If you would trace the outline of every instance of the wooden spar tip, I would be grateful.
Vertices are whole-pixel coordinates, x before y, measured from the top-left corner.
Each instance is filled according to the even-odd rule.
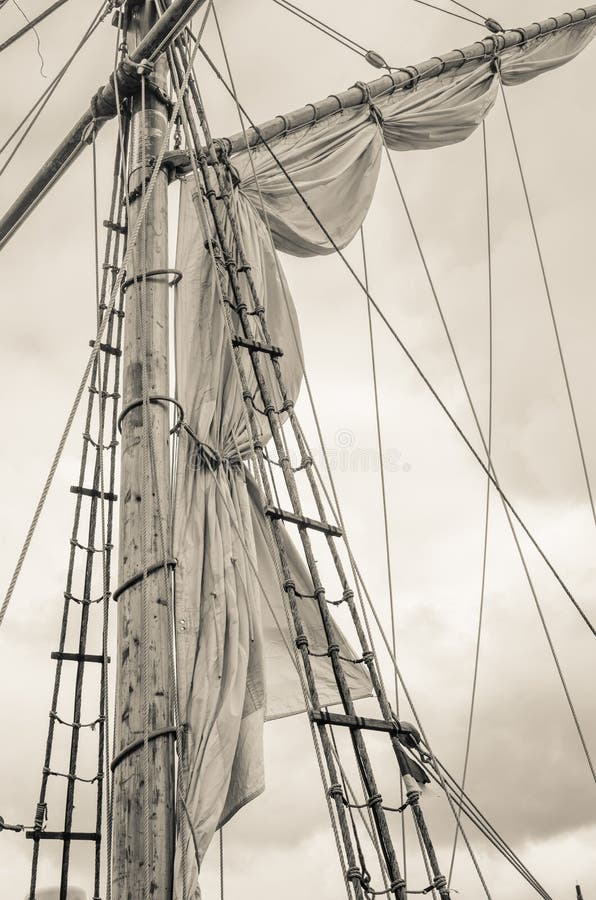
[[[343,92],[306,105],[283,116],[277,116],[261,125],[246,129],[246,134],[239,132],[221,141],[230,156],[243,151],[248,147],[253,147],[264,141],[269,141],[286,133],[308,126],[344,109],[359,106],[366,100],[391,93],[436,76],[450,70],[461,68],[466,63],[491,58],[505,50],[546,34],[554,32],[596,17],[596,3],[570,13],[566,13],[520,28],[496,31],[489,24],[499,25],[492,19],[484,23],[491,32],[487,37],[461,49],[454,50],[441,56],[435,56],[417,65],[397,69],[365,84],[367,97],[364,98],[362,88],[354,86]],[[207,54],[203,52],[204,57],[209,60]]]

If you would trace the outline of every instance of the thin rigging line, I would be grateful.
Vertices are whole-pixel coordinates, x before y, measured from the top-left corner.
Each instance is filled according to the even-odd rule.
[[[362,291],[369,298],[379,317],[455,429],[472,455],[485,473],[489,476],[493,485],[533,546],[563,591],[593,635],[596,636],[596,629],[553,564],[532,534],[512,503],[502,489],[469,439],[397,332],[373,297],[368,293],[364,284],[347,258],[300,190],[265,137],[241,104],[237,101],[240,109],[281,171]],[[202,46],[201,53],[231,96],[236,96]]]
[[[494,467],[489,457],[489,462],[485,470],[501,495],[505,511],[514,540],[551,652],[585,755],[595,783],[596,783],[596,774],[584,736],[566,682],[541,606],[520,542],[510,517],[510,504],[506,503],[500,488]],[[399,192],[428,281],[458,372],[463,387],[485,452],[488,453],[487,441],[484,435],[454,343],[435,288],[428,264],[391,156],[384,140],[386,155],[390,165],[397,188]]]
[[[48,78],[44,71],[45,62],[41,50],[41,43],[39,35],[36,28],[32,24],[30,19],[16,0],[11,0],[21,14],[29,26],[31,26],[36,38],[37,44],[37,51],[40,61],[40,75],[44,78]]]
[[[548,306],[555,336],[558,353],[562,369],[566,391],[568,398],[584,476],[594,523],[596,526],[596,510],[578,421],[558,326],[542,251],[522,163],[506,96],[501,78],[499,78],[499,82],[508,124],[524,194],[545,289]]]
[[[412,0],[414,2],[445,14],[478,26],[483,24],[468,17],[444,8],[431,3],[426,0]]]
[[[449,1],[460,8],[465,10],[473,15],[477,16],[485,21],[489,18],[488,17],[465,5],[457,0],[451,0]]]
[[[182,95],[188,84],[190,68],[186,74],[176,98],[166,132],[156,160],[150,180],[146,188],[145,197],[127,246],[127,253],[119,272],[94,341],[93,347],[86,364],[47,476],[17,560],[13,574],[0,608],[0,627],[3,622],[22,568],[57,469],[81,399],[100,348],[100,344],[110,316],[123,283],[127,267],[130,267],[134,248],[159,174],[162,161],[168,146],[171,133],[182,102]]]
[[[487,463],[491,466],[493,420],[493,301],[492,278],[492,250],[491,217],[486,129],[486,122],[482,121],[484,178],[487,234],[488,315],[488,363],[489,375],[488,410]],[[461,786],[462,795],[465,788],[469,759],[477,688],[485,596],[490,506],[491,482],[487,477],[485,508],[481,584],[473,678]],[[456,827],[454,838],[448,877],[448,886],[451,885],[457,847],[459,831]],[[461,815],[463,795],[460,799],[459,815]]]
[[[28,23],[0,44],[0,52],[1,52],[14,43],[21,37],[29,31],[35,28],[35,26],[45,19],[55,11],[67,2],[67,0],[56,0],[53,4],[31,20],[28,20]]]
[[[370,300],[367,296],[367,315],[369,334],[369,340],[375,409],[375,417],[381,487],[387,576],[388,591],[389,595],[392,644],[393,653],[397,657],[396,640],[396,616],[392,572],[388,517],[388,508],[384,466],[384,460],[381,427],[375,344]],[[363,224],[360,231],[364,279],[367,292],[369,288],[368,268]],[[404,880],[407,881],[406,858],[406,842],[405,819],[402,815],[401,820],[402,846],[404,870]],[[400,716],[398,682],[397,673],[394,671],[395,710],[398,720]],[[403,805],[403,782],[400,778],[400,805]]]
[[[23,133],[7,159],[0,169],[1,176],[24,141],[47,104],[77,55],[101,23],[108,11],[106,0],[102,0],[99,8],[75,49],[53,80],[42,93],[0,148],[0,154],[4,151],[32,115],[35,114]]]
[[[350,38],[328,25],[309,13],[291,3],[286,0],[273,0],[274,3],[312,26],[327,36],[334,40],[361,56],[366,57],[367,49]]]

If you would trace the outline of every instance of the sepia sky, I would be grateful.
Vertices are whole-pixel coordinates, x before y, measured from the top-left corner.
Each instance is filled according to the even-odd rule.
[[[386,330],[377,320],[375,330],[400,666],[434,750],[455,775],[462,772],[481,582],[486,477]],[[596,792],[499,499],[492,495],[483,635],[468,781],[468,792],[555,900],[572,899],[580,882],[586,900],[596,896]],[[543,283],[501,99],[487,119],[493,250],[494,357],[493,458],[502,485],[583,607],[596,620],[596,538]],[[0,257],[3,301],[0,310],[0,387],[5,424],[0,450],[0,588],[5,591],[95,334],[92,167],[88,150],[18,232]],[[596,474],[594,247],[595,179],[594,47],[567,66],[507,92],[536,221],[590,473]],[[282,259],[300,318],[306,361],[351,543],[382,621],[388,628],[389,608],[365,299],[339,259]],[[7,822],[31,825],[39,788],[60,618],[82,424],[78,417],[0,635],[0,812]],[[310,736],[303,716],[268,724],[266,731],[267,791],[224,828],[226,896],[336,899],[342,887]],[[483,425],[488,417],[488,293],[482,132],[462,144],[439,150],[393,155],[442,307]],[[217,0],[240,99],[257,122],[377,75],[363,60],[266,0]],[[385,163],[365,229],[371,292],[476,448],[480,446],[472,418],[399,197]],[[400,67],[482,38],[485,29],[406,0],[303,2],[304,7]],[[0,209],[5,210],[82,112],[112,66],[115,32],[107,19],[84,51],[0,180]],[[1,55],[0,144],[56,73],[95,12],[92,2],[70,2],[39,28],[45,80],[32,33]],[[594,638],[525,538],[521,543],[588,746],[596,754]],[[470,825],[467,830],[494,900],[527,900],[536,895]],[[28,889],[31,843],[11,832],[0,833],[1,897],[22,900]],[[480,10],[512,28],[561,12],[556,0],[479,0]],[[221,136],[239,130],[235,110],[203,63],[199,66],[212,132]],[[441,797],[431,790],[423,801],[444,871],[449,865],[454,825]],[[115,128],[111,122],[98,139],[99,221],[107,217]],[[484,896],[461,840],[452,881],[458,900]],[[73,899],[91,898],[90,857],[78,848],[73,858]],[[388,747],[373,741],[373,755],[389,798],[399,797]],[[215,846],[204,865],[203,900],[219,895],[218,855]],[[57,885],[58,848],[42,846],[41,888]],[[0,11],[0,42],[22,25],[23,18],[11,0]],[[410,886],[421,890],[427,884],[408,831]],[[76,813],[81,830],[93,829],[93,808],[81,787]],[[94,733],[83,737],[81,774],[94,774]],[[61,830],[61,793],[50,795],[49,823]],[[18,0],[29,17],[44,9],[48,0]],[[208,25],[204,45],[221,61],[214,29]],[[298,408],[314,441],[312,418],[304,396]],[[361,272],[360,242],[354,241],[346,255]],[[71,685],[66,675],[63,715],[69,719]],[[65,766],[65,743],[58,739],[56,767]],[[388,689],[393,685],[392,669],[382,654]],[[94,718],[92,688],[84,712]],[[401,716],[413,718],[402,698]],[[177,196],[171,187],[173,224]]]

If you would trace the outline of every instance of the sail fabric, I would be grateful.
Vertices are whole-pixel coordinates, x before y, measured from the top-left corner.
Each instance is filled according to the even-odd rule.
[[[508,50],[501,55],[501,77],[504,85],[518,85],[548,71],[566,64],[578,55],[593,39],[596,27],[595,22],[591,19],[531,40],[526,44],[517,46]]]
[[[269,538],[259,490],[244,462],[250,446],[243,396],[218,289],[220,263],[213,264],[208,247],[213,237],[201,228],[194,205],[194,184],[182,181],[176,265],[184,275],[176,290],[175,331],[177,399],[183,407],[186,426],[180,431],[175,484],[173,551],[176,560],[176,633],[178,689],[181,721],[185,724],[184,790],[189,826],[185,834],[187,866],[196,885],[199,865],[218,827],[263,789],[263,720],[304,711],[305,703],[294,660],[294,638],[286,620],[276,554]],[[300,351],[291,335],[299,334],[291,297],[280,277],[265,226],[245,198],[235,197],[245,250],[260,297],[265,305],[273,343],[283,346],[282,368],[290,396],[297,397],[301,376]],[[313,652],[327,652],[318,607],[313,599],[303,598],[300,608]],[[329,657],[313,658],[322,705],[339,702]],[[314,593],[308,574],[289,536],[285,536],[285,548],[293,579],[302,594]],[[355,697],[369,695],[371,683],[356,663],[347,666],[347,678]],[[355,656],[339,629],[334,636],[344,657]],[[180,893],[182,854],[178,846],[177,889]],[[282,404],[276,386],[270,384],[274,402]],[[251,394],[257,386],[245,365]],[[267,419],[260,415],[264,439]]]
[[[392,150],[403,151],[441,147],[459,142],[470,136],[490,111],[496,99],[500,79],[504,85],[517,85],[570,61],[592,40],[596,27],[596,18],[530,40],[500,53],[497,65],[493,59],[469,61],[460,67],[421,81],[414,87],[375,97],[371,106],[364,98],[361,106],[340,111],[319,121],[268,141],[269,147],[259,144],[250,150],[235,153],[231,160],[241,179],[240,192],[269,223],[277,249],[301,257],[333,253],[335,245],[342,249],[352,240],[367,214],[378,179],[383,142]]]

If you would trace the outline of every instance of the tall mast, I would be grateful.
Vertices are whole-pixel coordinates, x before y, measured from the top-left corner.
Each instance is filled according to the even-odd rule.
[[[149,404],[153,461],[149,462],[145,448],[142,397],[168,397],[168,277],[163,275],[135,282],[143,272],[149,273],[168,268],[167,207],[167,175],[162,171],[158,176],[135,247],[133,271],[126,272],[128,285],[123,356],[123,390],[118,618],[118,668],[115,711],[116,753],[124,754],[115,769],[113,829],[113,900],[145,897],[148,866],[152,896],[166,899],[172,896],[175,825],[175,772],[174,739],[172,732],[168,620],[164,574],[168,575],[169,565],[165,559],[160,535],[168,535],[169,509],[169,404],[155,401]],[[128,191],[130,202],[129,235],[134,228],[143,200],[145,183],[169,126],[167,110],[157,92],[146,89],[144,111],[140,95],[133,97]],[[128,12],[126,40],[131,54],[156,21],[155,4],[150,0],[139,0]],[[167,66],[163,54],[148,77],[167,93]],[[148,810],[145,801],[146,784],[149,791]],[[148,726],[144,715],[148,705]]]

